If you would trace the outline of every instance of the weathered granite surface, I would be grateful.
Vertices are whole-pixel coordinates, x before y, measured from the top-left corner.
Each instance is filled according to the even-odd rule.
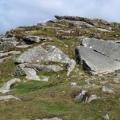
[[[97,52],[91,49],[92,48],[83,47],[85,46],[81,46],[76,48],[76,52],[77,60],[82,64],[84,68],[88,70],[90,73],[94,74],[105,73],[103,74],[113,72],[116,70],[119,70],[120,68],[120,62],[116,61],[111,58],[99,53],[100,52]]]

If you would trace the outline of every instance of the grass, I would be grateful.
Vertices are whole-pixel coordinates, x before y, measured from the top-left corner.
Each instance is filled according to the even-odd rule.
[[[116,75],[120,73],[120,71],[106,75],[102,76],[92,76],[88,74],[83,70],[81,66],[76,65],[76,67],[69,77],[66,76],[67,72],[66,70],[57,73],[49,72],[51,73],[41,72],[38,74],[41,76],[49,76],[49,82],[28,81],[23,77],[21,77],[22,82],[12,87],[12,92],[8,93],[21,98],[22,101],[10,100],[12,101],[0,101],[0,120],[34,120],[38,118],[51,117],[57,116],[66,120],[101,120],[101,117],[107,113],[109,114],[111,120],[120,120],[120,104],[119,100],[120,92],[120,85],[113,83],[113,80]],[[113,30],[116,32],[101,32],[93,28],[79,28],[75,29],[77,34],[70,34],[69,39],[61,39],[56,36],[55,27],[65,30],[74,29],[72,25],[63,20],[55,23],[48,23],[47,26],[37,27],[38,26],[28,27],[24,27],[13,31],[7,32],[7,36],[11,36],[14,34],[19,40],[26,34],[51,36],[53,39],[52,41],[48,41],[38,44],[43,46],[50,45],[54,45],[59,48],[65,53],[69,55],[69,57],[75,59],[75,55],[74,51],[75,47],[79,45],[80,43],[79,37],[85,36],[88,37],[94,37],[104,39],[106,40],[111,39],[120,39],[119,26],[113,26]],[[90,91],[91,94],[96,94],[103,98],[93,102],[89,104],[80,103],[76,103],[73,99],[72,94],[79,91],[81,88]],[[0,83],[7,81],[14,77],[13,74],[16,67],[13,60],[9,59],[2,64],[0,64]],[[100,88],[101,86],[101,82],[105,81],[110,82],[113,86],[115,90],[115,94],[106,94],[102,92]],[[70,82],[76,82],[79,87],[72,87]],[[92,85],[94,84],[100,87],[97,88],[93,88]],[[89,87],[86,82],[88,79],[90,83]],[[22,52],[27,49],[21,49]],[[98,27],[102,27],[101,23]],[[36,46],[37,44],[32,45]]]
[[[12,77],[15,69],[15,65],[12,59],[9,59],[4,62],[5,63],[0,64],[0,72],[1,70],[0,76],[0,80],[1,78],[0,82],[4,82],[10,80]]]
[[[120,104],[118,101],[119,96],[119,92],[114,96],[115,95],[110,95],[104,94],[98,89],[99,90],[94,89],[94,90],[89,89],[89,91],[93,91],[91,92],[96,93],[100,96],[105,97],[104,99],[98,100],[89,104],[80,103],[76,103],[72,97],[71,96],[72,93],[76,91],[80,90],[80,88],[77,88],[71,87],[70,82],[77,82],[80,86],[84,86],[86,84],[84,80],[90,78],[88,79],[93,80],[93,76],[86,75],[86,79],[83,74],[80,79],[80,77],[77,73],[81,71],[79,70],[78,72],[78,68],[76,68],[73,72],[70,77],[67,77],[65,73],[64,72],[59,73],[59,77],[58,78],[58,73],[41,73],[41,75],[45,75],[50,77],[49,82],[44,82],[30,81],[24,82],[25,80],[19,84],[15,86],[14,87],[11,92],[13,95],[17,96],[23,100],[19,102],[16,101],[0,102],[0,106],[1,106],[0,110],[1,120],[8,120],[6,119],[13,120],[25,120],[23,119],[33,120],[39,118],[48,117],[52,117],[57,116],[62,118],[65,120],[75,120],[73,119],[80,120],[101,120],[101,116],[107,113],[109,113],[112,120],[119,120]],[[97,75],[96,78],[97,80]]]
[[[101,116],[106,113],[108,113],[112,116],[113,120],[119,120],[119,110],[120,104],[116,101],[118,100],[111,99],[111,96],[107,97],[107,99],[99,100],[95,102],[89,104],[77,103],[72,99],[70,95],[74,88],[72,88],[67,84],[63,83],[59,83],[59,85],[51,86],[48,85],[48,83],[39,82],[31,82],[27,83],[24,83],[15,87],[15,92],[12,93],[18,96],[23,100],[20,102],[13,101],[5,102],[0,103],[1,107],[0,111],[1,119],[2,120],[10,118],[8,119],[11,120],[16,120],[16,119],[20,120],[24,118],[31,119],[29,120],[45,117],[59,116],[63,118],[65,119],[63,120],[72,120],[76,119],[89,120],[100,120]],[[21,91],[21,86],[23,90]],[[5,113],[5,117],[4,115]]]
[[[71,87],[70,82],[75,81],[73,82],[77,82],[80,86],[84,86],[85,84],[85,79],[89,79],[88,78],[92,80],[93,76],[86,75],[86,78],[84,76],[84,71],[83,74],[80,79],[80,75],[76,73],[81,71],[77,67],[73,72],[70,77],[67,77],[65,73],[63,72],[59,73],[59,77],[58,78],[58,73],[41,73],[41,75],[45,75],[50,77],[49,82],[43,82],[31,81],[23,82],[25,81],[24,77],[20,84],[18,84],[12,88],[11,94],[12,94],[22,99],[22,101],[16,101],[14,100],[6,102],[0,102],[0,120],[25,120],[23,119],[30,120],[34,120],[38,118],[48,117],[52,117],[57,116],[62,118],[65,120],[75,120],[73,119],[80,120],[101,120],[101,116],[105,114],[105,113],[109,113],[112,120],[119,120],[120,104],[118,101],[119,96],[109,95],[105,95],[98,90],[93,91],[95,94],[95,91],[98,95],[106,97],[104,99],[100,100],[98,100],[89,104],[80,103],[76,103],[72,97],[71,98],[71,94],[75,91],[81,90],[78,88]],[[115,100],[113,96],[117,98]],[[97,75],[96,78],[97,80]]]

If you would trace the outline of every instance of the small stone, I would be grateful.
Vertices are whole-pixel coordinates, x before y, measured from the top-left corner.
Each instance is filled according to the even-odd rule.
[[[49,78],[45,76],[40,76],[40,81],[48,82]]]
[[[97,97],[97,95],[91,95],[88,100],[88,104],[89,103],[100,98]]]
[[[76,87],[78,85],[76,84],[78,83],[74,82],[69,83],[72,85],[70,86]]]
[[[37,120],[63,120],[61,118],[55,117],[53,118],[48,118],[36,119]]]
[[[110,120],[109,115],[107,113],[104,117],[103,115],[103,120]]]
[[[102,91],[106,93],[113,93],[112,86],[109,84],[107,84],[102,87]]]
[[[75,67],[76,63],[73,59],[71,60],[70,61],[68,65],[68,69],[67,76],[71,75],[70,74],[73,70]]]
[[[75,101],[80,102],[85,102],[86,103],[87,102],[89,97],[89,93],[85,90],[81,90],[81,92],[75,97]]]
[[[22,100],[12,95],[7,95],[5,96],[0,96],[0,101],[3,101],[1,100],[6,101],[7,101],[11,99],[20,100],[18,101]]]
[[[119,74],[116,78],[115,77],[113,81],[116,83],[120,83],[120,76]]]
[[[90,95],[90,93],[84,90],[82,90],[75,98],[76,101],[79,102],[89,103],[100,98],[101,97],[97,97],[97,95]]]

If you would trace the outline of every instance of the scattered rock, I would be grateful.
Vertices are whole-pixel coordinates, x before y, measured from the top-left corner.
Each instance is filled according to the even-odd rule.
[[[89,96],[90,96],[88,92],[84,90],[82,90],[75,98],[76,101],[81,102],[86,102],[88,100]]]
[[[78,85],[76,84],[78,83],[74,82],[69,83],[72,85],[70,86],[76,87]]]
[[[79,94],[75,97],[75,101],[80,102],[89,103],[95,100],[99,99],[100,98],[95,95],[90,95],[90,93],[84,90],[81,90]]]
[[[108,114],[107,114],[101,118],[103,118],[103,120],[110,120],[110,118]]]
[[[115,77],[113,81],[116,83],[120,83],[120,76],[119,74],[116,78]]]
[[[40,81],[48,82],[49,78],[49,77],[44,76],[40,76]]]
[[[111,85],[109,84],[107,84],[102,87],[102,91],[106,93],[113,93],[113,90]]]
[[[96,96],[98,95],[91,95],[88,100],[88,104],[89,103],[95,100],[99,99],[101,98]]]
[[[7,95],[5,96],[0,96],[0,101],[7,101],[11,99],[20,100],[18,101],[22,100],[12,95]]]
[[[10,42],[2,42],[0,45],[0,51],[5,52],[9,51],[14,48],[15,48],[15,47],[14,43]]]
[[[4,83],[2,87],[0,87],[0,92],[2,93],[6,93],[10,91],[11,86],[18,82],[22,81],[21,80],[17,78],[15,78],[8,81],[9,82]]]

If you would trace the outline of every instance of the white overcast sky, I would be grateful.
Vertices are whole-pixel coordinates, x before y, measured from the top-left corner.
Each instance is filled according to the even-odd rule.
[[[102,18],[107,20],[112,21],[120,22],[120,0],[0,0],[0,32],[13,28],[17,26],[24,25],[30,25],[53,18],[54,15],[67,15],[82,16],[94,18],[96,17],[98,18]]]

